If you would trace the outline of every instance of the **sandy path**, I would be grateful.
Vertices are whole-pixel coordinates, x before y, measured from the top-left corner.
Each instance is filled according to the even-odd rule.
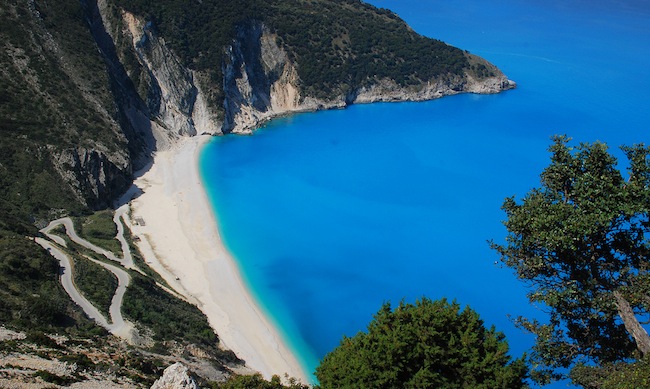
[[[197,302],[218,334],[223,345],[232,350],[252,368],[268,378],[275,373],[282,376],[286,373],[305,382],[309,382],[300,365],[284,343],[276,330],[262,313],[241,280],[238,268],[221,241],[213,214],[202,186],[198,170],[198,158],[200,146],[210,140],[209,135],[181,139],[173,149],[158,152],[150,169],[134,183],[138,187],[129,192],[139,194],[131,203],[131,231],[139,240],[138,245],[148,264],[155,270],[176,290],[183,294],[190,301]]]

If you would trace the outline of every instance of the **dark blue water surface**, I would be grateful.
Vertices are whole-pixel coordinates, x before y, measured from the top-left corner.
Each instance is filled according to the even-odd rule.
[[[487,239],[503,242],[505,230],[501,223],[505,216],[500,207],[505,196],[521,196],[539,184],[539,174],[549,162],[550,135],[567,133],[578,142],[606,141],[618,155],[617,146],[650,141],[650,1],[513,1],[373,0],[374,5],[394,10],[419,32],[487,58],[519,84],[517,89],[496,95],[460,95],[429,102],[358,105],[349,109],[296,115],[271,122],[253,136],[217,138],[203,149],[201,164],[203,179],[218,218],[220,231],[254,293],[310,373],[324,354],[336,347],[343,335],[351,336],[364,329],[383,302],[413,301],[420,297],[456,299],[478,311],[486,323],[506,333],[513,355],[520,355],[532,345],[532,337],[515,328],[507,316],[527,315],[545,318],[542,312],[527,303],[525,285],[517,281],[510,270],[494,263],[499,257],[488,248]]]

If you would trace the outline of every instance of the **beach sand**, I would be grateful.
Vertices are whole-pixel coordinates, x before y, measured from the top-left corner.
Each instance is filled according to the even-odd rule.
[[[132,212],[129,220],[133,234],[139,237],[138,245],[149,265],[155,270],[177,291],[202,310],[217,333],[224,347],[232,350],[250,367],[268,379],[275,374],[283,377],[285,373],[305,383],[309,382],[298,361],[283,342],[279,334],[257,305],[242,281],[238,268],[220,239],[215,218],[200,180],[198,161],[201,145],[210,140],[210,135],[181,139],[172,149],[157,152],[152,166],[145,174],[136,180],[135,185],[144,192],[130,202]]]

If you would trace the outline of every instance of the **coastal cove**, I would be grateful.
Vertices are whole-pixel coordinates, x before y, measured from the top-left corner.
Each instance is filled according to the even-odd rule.
[[[539,173],[548,163],[547,148],[552,134],[566,133],[578,142],[604,141],[614,150],[625,144],[648,142],[650,78],[645,74],[650,64],[650,6],[640,1],[609,2],[557,1],[536,4],[507,0],[496,5],[467,0],[452,4],[410,0],[395,2],[377,0],[370,3],[394,10],[416,30],[486,58],[519,84],[517,89],[496,95],[459,95],[422,103],[387,103],[352,106],[344,110],[300,114],[271,121],[251,137],[231,136],[215,138],[201,148],[200,173],[225,246],[237,261],[244,283],[307,372],[312,373],[320,358],[337,345],[343,335],[351,336],[363,329],[383,302],[411,301],[424,295],[434,299],[445,297],[473,307],[488,324],[505,333],[515,356],[530,348],[533,338],[512,326],[509,315],[545,316],[527,303],[525,288],[488,248],[487,239],[502,240],[505,235],[500,207],[505,196],[522,196],[539,182]]]
[[[576,383],[588,387],[620,384],[645,387],[650,371],[638,355],[650,355],[650,310],[643,261],[650,231],[645,219],[650,191],[649,129],[650,119],[650,3],[646,0],[457,1],[423,0],[248,0],[244,1],[126,0],[6,1],[0,16],[3,45],[0,106],[0,292],[0,387],[150,387],[176,380],[204,387],[223,388],[277,385],[278,378],[291,386],[382,386],[444,386],[446,380],[520,388],[526,379],[526,358],[536,340],[512,323],[517,316],[546,321],[550,308],[562,309],[579,354],[586,354],[587,363],[571,371]],[[552,278],[535,305],[528,302],[529,287],[512,273],[515,267],[522,279],[542,273]],[[551,162],[555,170],[543,180],[561,192],[514,207],[540,183],[540,174]],[[561,344],[539,353],[561,363],[575,348]],[[567,141],[551,149],[579,159],[550,158],[551,137]],[[364,350],[366,328],[383,345]],[[633,172],[627,172],[626,153],[634,158]],[[567,387],[568,378],[549,387]],[[501,264],[497,249],[512,268]],[[398,358],[416,356],[416,364]],[[382,365],[366,369],[368,360]],[[530,368],[540,366],[533,354]]]

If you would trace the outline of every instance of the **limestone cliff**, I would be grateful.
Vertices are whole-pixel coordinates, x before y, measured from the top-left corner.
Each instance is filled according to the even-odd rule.
[[[167,148],[180,136],[193,136],[199,133],[220,134],[222,123],[215,108],[209,104],[198,80],[206,76],[184,66],[178,57],[167,45],[164,38],[160,37],[156,31],[154,24],[115,6],[109,0],[98,0],[96,9],[101,18],[102,27],[110,37],[114,51],[115,59],[123,69],[132,88],[129,92],[137,92],[136,99],[145,105],[139,109],[146,117],[154,141],[150,148],[155,150]],[[129,121],[135,120],[130,116]]]
[[[219,132],[219,121],[208,105],[195,78],[194,72],[183,66],[178,58],[166,45],[164,39],[158,36],[153,27],[152,23],[144,21],[123,10],[122,15],[124,23],[132,40],[133,48],[146,72],[149,80],[149,87],[146,102],[153,120],[160,124],[169,131],[180,135],[191,136],[204,132],[213,133]]]
[[[236,38],[227,49],[227,55],[224,67],[225,116],[223,132],[247,133],[266,120],[292,112],[339,108],[356,103],[363,103],[397,101],[422,101],[460,93],[479,93],[484,94],[495,93],[514,88],[515,84],[493,65],[478,57],[466,54],[472,63],[484,66],[492,75],[488,77],[479,77],[467,71],[463,76],[451,75],[412,86],[401,86],[392,79],[379,79],[367,86],[356,87],[351,92],[328,99],[322,99],[307,95],[302,91],[297,66],[290,58],[286,51],[277,44],[277,36],[261,23],[250,23],[238,29]]]
[[[340,108],[355,103],[365,103],[381,101],[421,101],[459,93],[495,93],[515,87],[497,68],[481,58],[465,53],[474,67],[480,65],[491,75],[480,77],[469,69],[462,75],[451,74],[414,85],[403,86],[389,78],[376,79],[371,82],[351,87],[349,91],[329,98],[316,97],[305,92],[299,74],[299,67],[286,47],[280,44],[281,38],[262,21],[247,21],[237,26],[235,36],[224,49],[223,64],[213,64],[221,67],[222,85],[215,85],[203,71],[192,70],[182,62],[156,30],[155,25],[136,15],[113,6],[106,0],[100,0],[99,9],[108,32],[119,47],[135,56],[140,71],[130,71],[133,84],[137,84],[141,96],[146,102],[155,137],[159,145],[168,145],[177,135],[190,136],[200,133],[222,134],[227,133],[248,133],[269,119],[293,112]],[[201,90],[223,88],[223,101],[210,101]],[[129,69],[128,54],[122,54],[120,59]]]

